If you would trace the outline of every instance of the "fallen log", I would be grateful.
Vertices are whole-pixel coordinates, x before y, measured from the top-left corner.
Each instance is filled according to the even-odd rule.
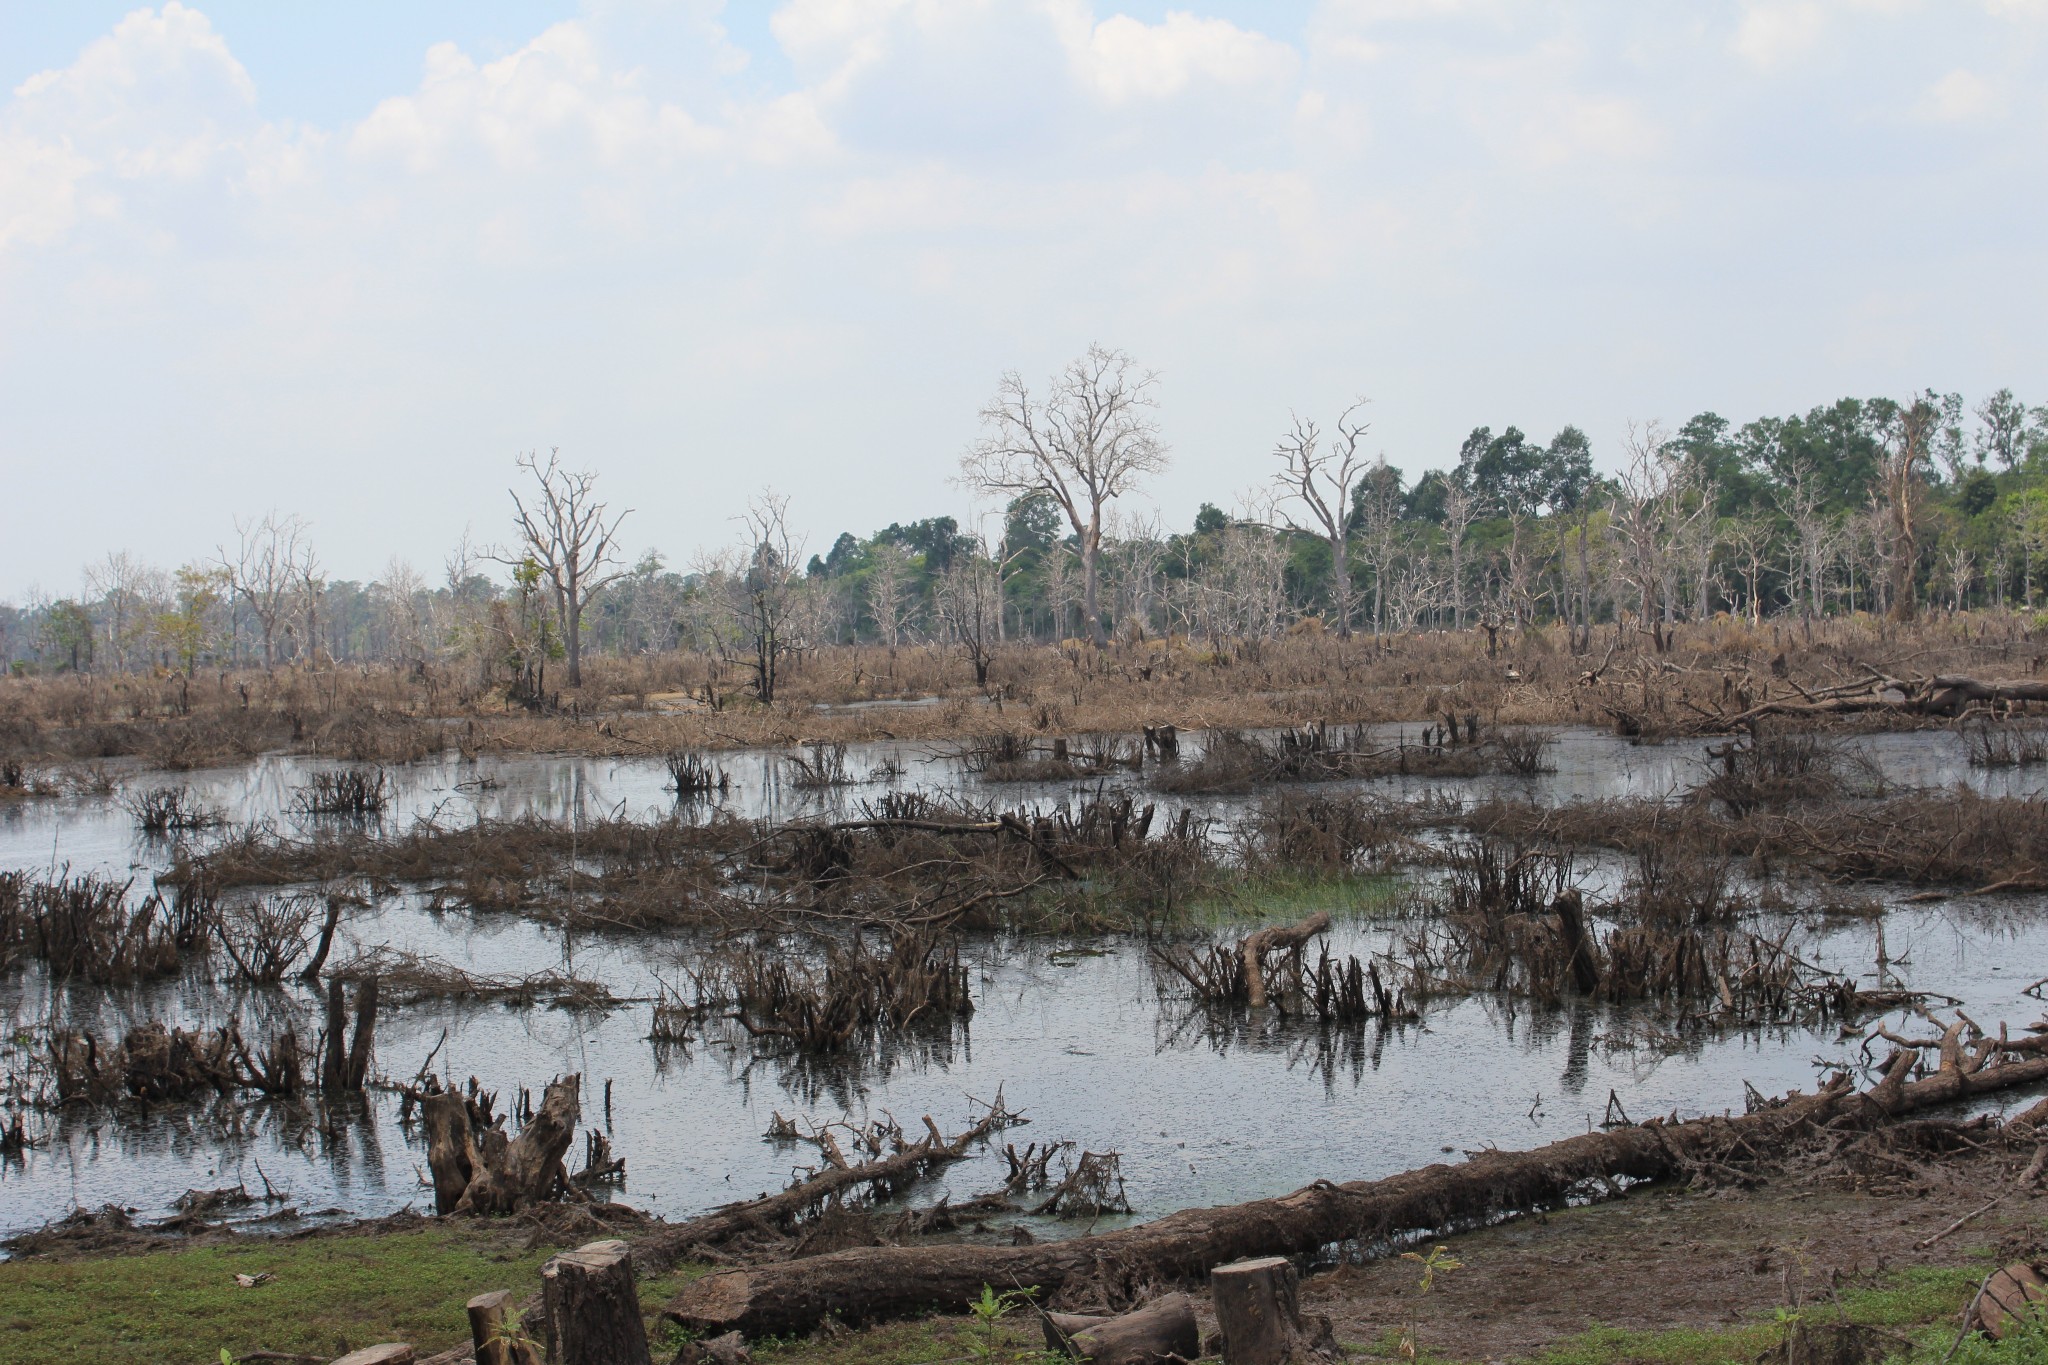
[[[1036,1246],[861,1247],[796,1262],[714,1272],[683,1288],[665,1312],[682,1326],[709,1333],[738,1330],[748,1336],[805,1334],[830,1316],[853,1324],[960,1308],[986,1285],[1035,1286],[1050,1307],[1086,1298],[1125,1304],[1147,1285],[1198,1280],[1219,1264],[1256,1257],[1304,1255],[1341,1244],[1369,1245],[1408,1231],[1435,1229],[1556,1203],[1591,1181],[1659,1179],[1684,1173],[1698,1160],[1722,1161],[1738,1146],[1760,1153],[1825,1125],[1837,1129],[1863,1127],[1970,1096],[2048,1081],[2048,1058],[2033,1058],[1969,1072],[1954,1067],[1917,1082],[1904,1081],[1920,1054],[1905,1049],[1878,1086],[1859,1094],[1842,1074],[1819,1092],[1740,1116],[1642,1124],[1583,1134],[1525,1152],[1481,1151],[1459,1165],[1438,1164],[1379,1180],[1336,1184],[1323,1180],[1287,1196],[1216,1208],[1189,1209],[1137,1227]]]
[[[1841,688],[1806,694],[1803,700],[1784,698],[1765,701],[1718,720],[1721,728],[1728,730],[1749,728],[1765,716],[1849,714],[1888,710],[1915,716],[1957,717],[1970,705],[2004,701],[2048,701],[2048,680],[2022,679],[1984,681],[1961,675],[1936,675],[1928,678],[1904,679],[1877,677]]]
[[[1192,1361],[1200,1355],[1199,1327],[1188,1295],[1172,1292],[1130,1313],[1091,1322],[1075,1331],[1061,1333],[1063,1340],[1058,1348],[1074,1359],[1098,1365],[1165,1365],[1170,1360]]]
[[[1259,930],[1247,936],[1240,945],[1250,1009],[1261,1009],[1267,1004],[1267,992],[1263,971],[1263,960],[1267,953],[1295,948],[1329,929],[1332,919],[1327,911],[1319,911],[1296,924],[1270,927]]]
[[[889,1156],[856,1165],[837,1162],[775,1194],[732,1204],[634,1240],[633,1252],[643,1266],[667,1267],[692,1247],[719,1242],[764,1227],[774,1230],[785,1229],[795,1218],[840,1193],[865,1186],[885,1195],[919,1180],[938,1167],[963,1158],[974,1143],[1016,1119],[998,1103],[973,1127],[946,1141],[930,1118],[925,1118],[927,1137]]]

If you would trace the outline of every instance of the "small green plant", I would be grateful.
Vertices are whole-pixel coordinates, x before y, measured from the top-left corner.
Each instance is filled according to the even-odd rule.
[[[512,1305],[506,1309],[503,1319],[496,1331],[495,1339],[507,1343],[512,1359],[538,1359],[543,1352],[542,1344],[525,1330],[523,1310]]]
[[[1002,1321],[1019,1306],[1032,1302],[1037,1292],[1037,1286],[998,1293],[985,1283],[980,1296],[967,1304],[974,1319],[974,1335],[970,1342],[973,1358],[984,1365],[992,1365],[1000,1359],[999,1332]]]
[[[1450,1273],[1463,1268],[1463,1263],[1450,1254],[1446,1246],[1439,1244],[1426,1254],[1412,1251],[1403,1253],[1403,1259],[1414,1261],[1421,1265],[1422,1273],[1418,1284],[1417,1297],[1425,1296],[1433,1290],[1438,1275]],[[1397,1345],[1401,1358],[1412,1361],[1417,1358],[1416,1324],[1411,1316],[1410,1322],[1402,1329]]]
[[[235,1359],[229,1348],[224,1347],[220,1349],[220,1365],[236,1365]]]

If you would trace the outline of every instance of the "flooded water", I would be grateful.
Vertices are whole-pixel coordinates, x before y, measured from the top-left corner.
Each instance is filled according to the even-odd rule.
[[[910,1131],[927,1115],[956,1132],[998,1091],[1033,1122],[1009,1137],[1120,1152],[1130,1201],[1140,1217],[1288,1191],[1311,1180],[1379,1177],[1481,1146],[1525,1147],[1583,1131],[1604,1118],[1611,1095],[1631,1117],[1740,1110],[1746,1082],[1767,1095],[1814,1084],[1818,1067],[1863,1060],[1833,1025],[1726,1036],[1671,1054],[1629,1045],[1640,1018],[1608,1009],[1541,1011],[1479,997],[1432,1002],[1419,1025],[1329,1031],[1277,1019],[1223,1026],[1159,998],[1145,944],[1129,939],[971,941],[977,1012],[950,1043],[911,1047],[852,1066],[820,1067],[763,1058],[716,1031],[684,1048],[650,1043],[651,998],[695,944],[690,936],[567,939],[557,930],[504,915],[435,914],[399,895],[348,921],[335,956],[380,946],[416,951],[484,973],[566,968],[636,1002],[602,1014],[440,1003],[391,1010],[378,1024],[378,1070],[404,1079],[436,1048],[436,1068],[512,1093],[570,1071],[585,1075],[585,1121],[606,1128],[629,1173],[621,1198],[672,1218],[780,1187],[815,1152],[762,1139],[774,1114],[816,1121],[890,1115]],[[112,1202],[157,1217],[185,1190],[270,1181],[302,1212],[375,1216],[425,1202],[423,1151],[400,1126],[395,1095],[374,1093],[364,1119],[330,1133],[285,1105],[164,1106],[142,1121],[82,1110],[49,1121],[43,1145],[0,1167],[0,1232]],[[666,816],[675,806],[659,762],[547,757],[432,762],[399,769],[385,827],[535,814],[553,819]],[[1958,997],[1980,1023],[2024,1026],[2042,1013],[2023,988],[2048,972],[2048,906],[2016,898],[1894,906],[1883,927],[1893,972],[1908,985]],[[860,785],[813,794],[784,782],[780,753],[722,755],[732,811],[782,816],[846,808],[889,787],[965,790],[978,800],[1049,802],[1072,795],[1074,784],[987,787],[926,746],[883,746],[850,751]],[[1635,746],[1592,730],[1560,734],[1542,776],[1370,783],[1392,793],[1510,793],[1543,801],[1672,793],[1701,778],[1704,745]],[[140,837],[118,798],[25,804],[0,812],[0,867],[149,874],[167,863],[169,846]],[[237,1016],[258,1027],[273,997],[189,981],[131,992],[54,986],[32,968],[0,979],[0,1010],[17,1026],[58,1017],[106,1036],[143,1017],[197,1025]],[[2048,782],[2043,770],[1970,770],[1953,734],[1882,735],[1854,743],[1895,786],[1968,785],[1990,795],[2036,795]],[[128,789],[178,784],[232,818],[294,827],[289,798],[316,762],[272,757],[241,769],[125,778]],[[1808,958],[1870,977],[1877,957],[1875,921],[1829,921],[1803,942]],[[992,1151],[956,1165],[916,1195],[962,1199],[999,1187],[1002,1159]],[[1339,921],[1332,953],[1378,950],[1408,927],[1362,915]],[[1194,799],[1203,811],[1228,817],[1235,801]]]

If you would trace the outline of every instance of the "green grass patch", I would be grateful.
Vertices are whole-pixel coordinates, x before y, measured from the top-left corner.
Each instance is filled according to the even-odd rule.
[[[247,1242],[90,1259],[0,1262],[0,1360],[56,1365],[96,1365],[115,1360],[141,1365],[218,1365],[223,1347],[238,1356],[259,1349],[330,1355],[380,1341],[407,1340],[427,1353],[467,1340],[465,1303],[489,1288],[531,1292],[548,1251],[502,1247],[474,1234],[431,1230]],[[234,1276],[267,1273],[276,1278],[255,1288],[240,1288]]]
[[[1305,872],[1259,876],[1190,900],[1183,916],[1192,927],[1219,929],[1239,925],[1297,921],[1324,909],[1336,920],[1390,916],[1404,906],[1409,890],[1408,878],[1394,875],[1334,876]]]

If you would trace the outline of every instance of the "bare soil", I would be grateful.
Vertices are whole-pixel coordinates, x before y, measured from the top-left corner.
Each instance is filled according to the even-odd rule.
[[[1779,1174],[1754,1189],[1639,1187],[1619,1199],[1517,1220],[1443,1240],[1464,1268],[1438,1278],[1430,1295],[1417,1295],[1418,1265],[1398,1257],[1342,1267],[1303,1282],[1303,1311],[1330,1315],[1339,1341],[1349,1345],[1373,1343],[1412,1319],[1420,1341],[1461,1359],[1512,1360],[1596,1326],[1641,1330],[1720,1327],[1767,1314],[1793,1297],[1825,1303],[1830,1292],[1903,1267],[1953,1265],[1988,1248],[2010,1258],[2040,1246],[2048,1194],[2017,1184],[2032,1148],[1994,1145],[1948,1157],[1916,1160],[1914,1179],[1879,1184],[1813,1168]],[[2003,1201],[1929,1246],[1920,1244],[2003,1192]]]

